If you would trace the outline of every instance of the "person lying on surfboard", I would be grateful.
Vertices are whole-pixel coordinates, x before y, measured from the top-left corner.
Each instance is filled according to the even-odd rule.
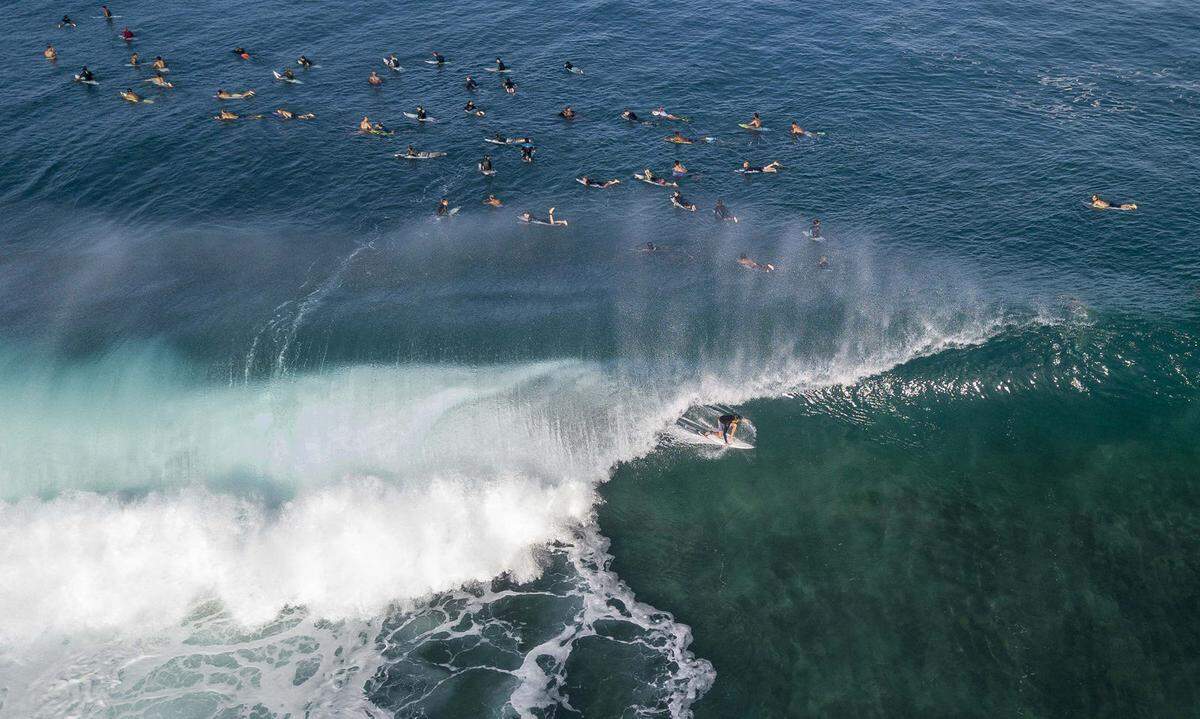
[[[76,23],[67,15],[64,15],[62,19],[58,24],[57,27],[61,28],[66,27],[76,27]]]
[[[1101,198],[1097,195],[1093,194],[1090,199],[1090,203],[1093,208],[1100,209],[1110,209],[1114,208],[1122,210],[1137,210],[1137,203],[1124,203],[1117,206],[1112,203]]]
[[[613,179],[605,181],[597,181],[585,175],[577,178],[577,181],[589,187],[594,187],[604,189],[620,184],[620,179]]]
[[[637,114],[631,110],[627,109],[621,113],[621,117],[629,121],[637,123],[641,121]]]
[[[777,173],[782,166],[778,161],[774,161],[764,166],[759,167],[751,166],[748,161],[743,161],[741,169],[743,173]]]
[[[146,80],[146,81],[166,89],[170,89],[174,88],[174,84],[168,81],[161,75],[156,74]]]
[[[493,194],[489,194],[487,198],[482,203],[494,207],[499,207],[503,205],[502,201]]]
[[[240,46],[231,51],[236,55],[242,59],[246,60],[250,59],[250,54],[242,47]]]
[[[555,208],[551,207],[548,211],[548,219],[539,218],[535,216],[529,211],[525,211],[518,216],[519,221],[527,223],[534,223],[555,226],[568,226],[568,220],[556,220],[554,217]]]
[[[724,203],[722,199],[718,199],[713,210],[715,216],[722,221],[731,221],[736,223],[738,220]]]
[[[516,86],[512,79],[506,76],[503,83],[504,90],[509,94],[515,94],[517,90]]]
[[[676,190],[671,197],[671,203],[677,208],[695,212],[696,206],[683,198],[680,191]]]
[[[120,96],[127,101],[133,103],[137,103],[141,102],[143,98],[132,90],[128,88],[120,92]]]
[[[683,120],[684,118],[677,116],[666,111],[664,106],[660,106],[651,112],[652,115],[658,117],[668,120],[677,121]]]
[[[575,67],[569,60],[564,63],[564,69],[569,72],[576,73],[581,73],[582,71]]]
[[[225,121],[231,121],[241,119],[237,114],[225,109],[221,109],[218,114],[214,119]]]
[[[229,92],[222,89],[218,89],[215,96],[218,100],[232,100],[249,98],[254,96],[255,92],[253,89],[242,92]]]
[[[282,119],[289,120],[295,119],[300,120],[306,120],[315,119],[315,114],[310,112],[298,113],[282,108],[278,108],[273,113]]]
[[[394,52],[388,55],[384,60],[384,65],[390,69],[398,71],[401,67],[398,58]]]
[[[672,169],[672,175],[676,177],[680,177],[686,175],[688,172],[685,166],[683,166],[679,160],[675,160]]]
[[[295,79],[294,73],[289,67],[281,73],[281,77],[286,80],[290,81]]]
[[[770,272],[776,269],[774,265],[769,263],[763,264],[756,262],[743,253],[739,257],[737,261],[738,264],[746,268],[760,270],[766,272]]]

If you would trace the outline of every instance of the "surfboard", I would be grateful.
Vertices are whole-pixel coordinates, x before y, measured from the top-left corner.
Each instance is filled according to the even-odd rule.
[[[122,96],[121,96],[123,100],[132,104],[155,104],[153,99],[142,98],[137,100],[130,100]]]
[[[119,19],[123,17],[122,15],[112,15],[107,17],[105,16],[91,16],[95,19]]]
[[[524,220],[519,219],[519,222],[536,225],[556,227],[564,227],[566,226],[561,220],[554,223],[551,223],[540,219]]]
[[[447,156],[447,152],[431,151],[422,151],[410,156],[404,152],[395,154],[395,157],[403,159],[414,160],[419,160],[434,159]]]
[[[489,72],[504,73],[512,72],[512,68],[506,68],[502,70],[498,68],[494,67],[485,68],[485,70]]]
[[[754,127],[746,123],[739,123],[738,126],[744,129],[755,132],[765,132],[771,129],[764,127]]]
[[[279,72],[273,70],[272,73],[277,80],[294,84],[303,84],[302,81],[296,78],[288,78],[283,75]]]
[[[573,74],[577,74],[581,75],[585,73],[583,70],[577,67],[573,67],[571,68],[567,68],[567,71]]]
[[[415,113],[407,112],[401,113],[407,118],[416,120],[423,123],[434,123],[438,122],[436,118],[431,117],[427,116],[427,117],[423,119],[419,119]]]
[[[503,146],[508,144],[507,141],[503,141],[492,138],[484,138],[484,142],[487,142],[492,144],[499,145]]]
[[[320,64],[312,64],[306,67],[297,60],[297,65],[305,69],[314,69],[322,67]]]
[[[695,205],[684,205],[678,202],[673,198],[671,198],[671,202],[674,207],[684,210],[693,212],[697,209]]]
[[[90,85],[97,86],[101,83],[95,80],[87,80],[81,79],[80,75],[76,74],[74,77],[74,81],[78,83]]]
[[[445,64],[444,60],[443,62],[439,62],[435,60],[427,60],[429,59],[422,61],[427,64],[434,65],[443,65]]]
[[[490,177],[496,175],[496,170],[493,169],[489,170],[484,170],[481,164],[477,164],[477,168],[481,174],[485,175]]]
[[[457,215],[461,209],[461,207],[453,207],[444,214],[435,216],[435,219],[441,220],[449,217],[453,217]]]

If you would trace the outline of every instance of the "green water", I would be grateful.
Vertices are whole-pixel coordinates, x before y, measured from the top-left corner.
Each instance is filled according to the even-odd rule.
[[[1200,706],[1200,481],[1200,413],[1185,395],[1198,376],[1194,340],[1168,333],[1141,337],[1144,343],[1179,341],[1169,353],[1178,360],[1175,382],[1158,379],[1152,392],[1131,388],[1155,360],[1126,345],[1126,364],[1078,387],[1014,386],[1013,378],[1064,372],[1079,359],[1117,351],[1097,329],[1043,330],[915,362],[853,389],[835,388],[795,398],[759,402],[745,408],[758,424],[758,449],[709,462],[659,456],[624,466],[605,488],[599,526],[611,540],[616,570],[646,602],[669,608],[694,630],[696,653],[711,660],[718,675],[714,688],[695,708],[697,717],[869,716],[1195,716]],[[998,376],[996,368],[1019,346],[1048,349],[1059,361]],[[942,382],[957,369],[961,377],[986,375],[1008,390],[970,393]]]

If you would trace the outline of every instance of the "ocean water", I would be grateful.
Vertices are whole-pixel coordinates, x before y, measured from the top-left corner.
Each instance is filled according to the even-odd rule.
[[[199,3],[114,5],[111,25],[94,8],[25,3],[10,8],[0,67],[6,91],[0,134],[0,717],[405,717],[1192,716],[1200,704],[1200,267],[1195,202],[1200,173],[1200,66],[1193,8],[1173,2],[1101,7],[1052,2],[665,5],[644,3]],[[674,422],[731,407],[748,418],[753,451],[723,451],[689,442]],[[664,190],[630,181],[645,166],[665,174],[677,158],[693,172],[680,189],[701,211],[675,211]],[[166,57],[175,89],[159,90],[126,63],[130,51]],[[534,138],[536,162],[481,140],[495,131]],[[662,105],[691,121],[629,124],[618,113]],[[521,226],[516,213],[553,207],[569,228]],[[270,77],[304,53],[318,64],[289,86]],[[1138,212],[1098,212],[1085,205],[1090,194],[1139,203]],[[786,166],[777,176],[734,175],[742,160]],[[387,139],[354,132],[364,114],[398,130]],[[679,147],[661,141],[675,127],[716,142]],[[512,68],[513,97],[487,69],[498,55]],[[393,158],[408,145],[448,156],[419,163]],[[605,192],[579,186],[579,174],[625,181]],[[716,224],[709,209],[721,197],[741,222]],[[252,100],[217,103],[215,89],[257,90]],[[269,117],[277,106],[318,115],[306,123]],[[419,103],[441,121],[421,126],[402,117]],[[215,123],[218,105],[265,119]],[[737,266],[740,253],[779,268],[766,274]],[[449,221],[432,217],[440,197],[463,209]],[[156,102],[131,106],[116,95],[128,86]],[[474,164],[490,151],[499,174],[484,179]],[[85,63],[101,85],[70,82]],[[819,135],[789,140],[791,119]],[[768,132],[737,128],[758,111]],[[401,57],[402,73],[381,66],[388,51]],[[449,59],[441,69],[422,62],[435,49]],[[460,112],[472,95],[486,118]],[[79,27],[54,28],[65,10]],[[805,234],[819,216],[825,237]]]

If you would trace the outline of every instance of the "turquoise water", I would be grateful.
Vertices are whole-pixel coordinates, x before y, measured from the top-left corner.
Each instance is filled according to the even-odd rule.
[[[700,13],[638,2],[553,5],[199,4],[117,7],[113,25],[69,7],[78,28],[54,28],[64,9],[36,2],[12,9],[0,63],[8,99],[0,127],[0,580],[0,716],[608,716],[1187,715],[1197,706],[1197,383],[1200,378],[1196,196],[1200,92],[1191,9],[1179,3],[1103,8],[995,2],[971,6],[722,4]],[[748,453],[699,447],[674,426],[681,414],[709,420],[728,406],[750,419]],[[629,175],[648,166],[663,174],[677,158],[692,171],[680,190],[702,210],[685,214]],[[125,63],[130,51],[167,58],[174,90],[157,90]],[[534,138],[536,162],[481,140],[493,131]],[[617,115],[663,105],[691,122],[632,125]],[[552,206],[569,228],[522,227],[515,215]],[[289,86],[270,77],[302,53],[318,64]],[[1090,194],[1139,203],[1138,212],[1100,212],[1085,206]],[[785,164],[778,176],[736,176],[741,161]],[[486,69],[498,54],[513,68],[514,97]],[[363,114],[398,130],[388,139],[354,132]],[[448,156],[415,164],[392,157],[409,145]],[[717,141],[680,147],[661,140],[675,128]],[[579,174],[625,181],[605,192],[579,186]],[[419,127],[401,115],[421,103],[440,123]],[[717,225],[709,209],[721,197],[741,222]],[[485,119],[464,116],[468,72]],[[215,89],[257,90],[253,100],[217,103]],[[309,123],[271,118],[275,107],[316,113]],[[265,119],[215,123],[218,105]],[[762,274],[735,264],[741,252],[780,269]],[[752,134],[736,127],[757,110],[770,131]],[[432,217],[440,197],[463,209],[450,221]],[[97,72],[99,87],[69,81],[84,63]],[[792,141],[784,132],[792,119],[820,135]],[[116,96],[128,86],[156,101],[132,106]],[[490,151],[499,174],[485,180],[474,164]],[[394,50],[406,70],[386,71],[380,58]],[[443,69],[422,62],[435,49],[449,58]],[[824,238],[805,234],[819,216]]]

